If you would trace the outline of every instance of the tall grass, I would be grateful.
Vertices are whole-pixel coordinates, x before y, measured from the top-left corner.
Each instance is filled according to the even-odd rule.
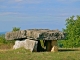
[[[1,35],[0,36],[0,49],[11,49],[14,44],[15,41],[11,40],[13,41],[9,41],[5,39],[5,35],[3,34]]]
[[[31,53],[30,51],[23,48],[19,48],[21,49],[14,50],[0,51],[0,60],[80,60],[80,51],[65,51],[63,52],[64,51],[60,52],[54,52],[56,53],[50,52],[33,52]]]

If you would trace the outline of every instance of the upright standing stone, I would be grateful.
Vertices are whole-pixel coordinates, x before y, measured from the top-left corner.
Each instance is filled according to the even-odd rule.
[[[52,48],[51,47],[51,52],[57,52],[58,50],[57,44],[57,40],[52,40],[51,44]]]
[[[37,47],[38,41],[26,39],[27,40],[19,41],[15,41],[15,46],[14,44],[13,49],[17,49],[23,47],[26,49],[29,49],[31,52],[36,51],[37,51]]]
[[[46,40],[46,49],[47,51],[51,51],[51,41]]]

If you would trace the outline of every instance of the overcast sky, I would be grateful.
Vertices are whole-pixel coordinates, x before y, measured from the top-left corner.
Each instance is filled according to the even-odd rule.
[[[76,15],[80,15],[80,0],[0,0],[0,32],[9,31],[11,31],[13,27],[20,27],[23,31],[24,29],[39,28],[44,28],[53,29],[57,29],[62,30],[62,28],[65,28],[65,20],[69,17],[73,15],[76,16]]]

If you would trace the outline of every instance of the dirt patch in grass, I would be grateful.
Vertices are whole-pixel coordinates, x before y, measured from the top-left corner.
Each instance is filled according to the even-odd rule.
[[[3,50],[7,49],[11,49],[13,46],[13,44],[0,44],[0,49],[4,49]]]

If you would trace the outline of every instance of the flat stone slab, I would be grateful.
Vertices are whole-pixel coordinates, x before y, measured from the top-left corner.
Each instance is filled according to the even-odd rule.
[[[23,47],[26,49],[28,49],[32,52],[36,51],[35,52],[37,51],[37,47],[38,41],[26,39],[22,41],[17,40],[16,42],[15,40],[15,46],[14,44],[13,49],[17,49]]]
[[[65,35],[64,33],[58,30],[54,30],[44,29],[30,29],[26,30],[22,30],[13,32],[7,32],[5,35],[6,40],[20,40],[25,39],[38,40],[57,40],[64,39]]]
[[[27,38],[26,33],[26,31],[24,30],[20,30],[22,31],[17,31],[9,32],[5,34],[5,39],[8,40],[17,40]]]

